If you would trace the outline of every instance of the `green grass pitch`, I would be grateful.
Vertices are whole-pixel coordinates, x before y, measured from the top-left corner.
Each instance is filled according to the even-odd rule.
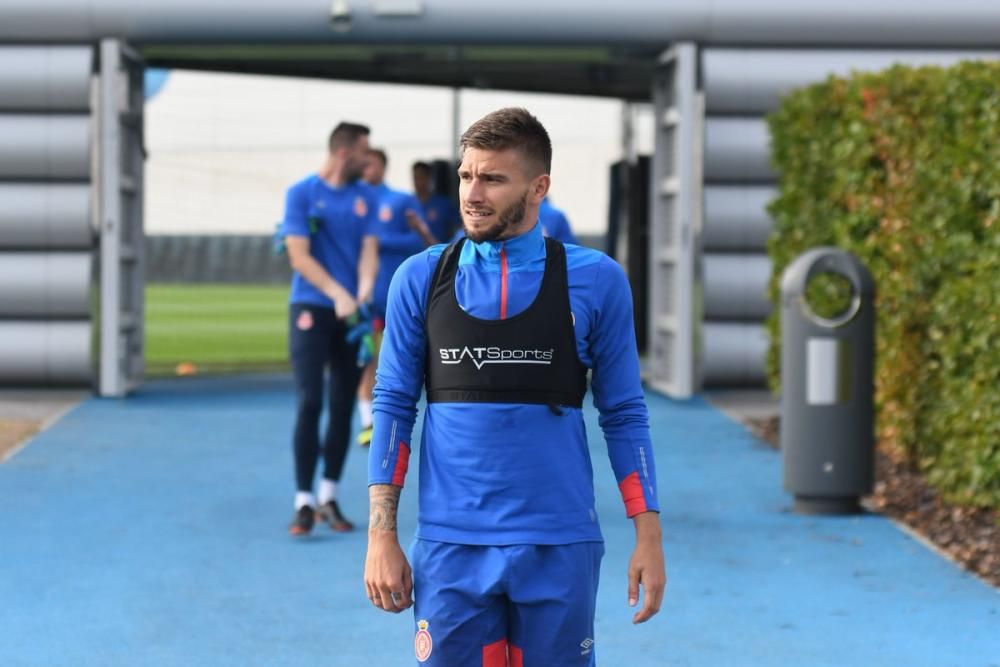
[[[146,371],[149,376],[183,374],[192,370],[189,364],[199,373],[254,371],[284,369],[288,367],[288,353],[287,349],[288,287],[283,285],[153,284],[146,287],[146,315],[145,319]]]

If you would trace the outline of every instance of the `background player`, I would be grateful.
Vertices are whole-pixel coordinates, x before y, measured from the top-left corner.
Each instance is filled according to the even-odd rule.
[[[375,284],[372,307],[375,356],[363,370],[357,392],[358,409],[361,426],[357,442],[366,447],[372,439],[372,396],[379,343],[384,322],[387,296],[392,276],[404,260],[428,246],[438,242],[421,216],[421,205],[416,196],[390,188],[384,181],[388,155],[381,149],[369,149],[367,165],[364,172],[364,180],[373,188],[377,202],[375,218],[379,242],[379,269]]]
[[[412,175],[415,194],[421,204],[424,219],[437,241],[446,243],[451,239],[457,229],[461,228],[461,221],[457,209],[450,198],[444,195],[434,192],[433,170],[427,162],[417,161],[412,166]]]
[[[297,393],[297,412],[293,436],[296,485],[295,514],[289,528],[291,535],[302,536],[312,531],[316,512],[336,531],[352,530],[353,526],[342,514],[336,501],[336,488],[347,453],[355,393],[360,373],[356,363],[357,345],[347,342],[345,319],[357,312],[359,302],[369,301],[373,293],[378,262],[378,243],[375,235],[374,202],[371,189],[357,181],[367,162],[369,128],[355,123],[340,123],[329,136],[327,158],[319,170],[288,189],[282,226],[293,275],[290,294],[289,331],[290,356]],[[324,468],[317,499],[312,492],[319,453],[319,420],[322,409],[324,371],[329,366],[328,424],[323,442]]]
[[[542,226],[543,234],[548,237],[566,243],[570,243],[580,245],[572,230],[567,217],[563,211],[551,204],[550,198],[546,197],[542,202],[539,208],[539,221]]]

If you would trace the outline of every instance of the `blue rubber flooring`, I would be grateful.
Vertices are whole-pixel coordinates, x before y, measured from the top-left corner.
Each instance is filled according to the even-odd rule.
[[[87,400],[0,467],[0,666],[165,665],[413,665],[411,615],[390,616],[369,607],[362,586],[365,531],[338,535],[321,528],[307,541],[292,541],[286,534],[293,493],[289,437],[293,414],[293,386],[284,375],[152,381],[129,400]],[[626,600],[626,567],[633,542],[592,409],[587,408],[600,512],[607,544],[597,616],[596,653],[602,667],[723,666],[846,666],[972,667],[1000,665],[1000,594],[932,552],[880,517],[818,518],[791,514],[791,500],[781,489],[781,457],[703,401],[675,402],[653,394],[648,397],[657,459],[670,583],[662,613],[644,626],[632,626]],[[339,494],[345,514],[362,522],[367,514],[364,449],[351,451]],[[416,522],[412,472],[400,511],[401,535],[407,542]]]

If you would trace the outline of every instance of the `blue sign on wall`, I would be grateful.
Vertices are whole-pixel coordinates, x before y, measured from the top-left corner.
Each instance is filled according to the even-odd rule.
[[[153,68],[149,68],[145,70],[144,79],[144,92],[146,101],[148,101],[161,91],[164,86],[169,75],[170,70],[166,69]]]

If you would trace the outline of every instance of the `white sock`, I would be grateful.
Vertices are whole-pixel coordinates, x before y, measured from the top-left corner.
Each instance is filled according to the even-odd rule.
[[[316,500],[313,494],[314,493],[298,491],[295,496],[295,507],[296,511],[307,505],[314,508],[316,507]]]
[[[362,429],[372,426],[373,422],[372,401],[359,399],[357,402],[357,406]]]
[[[336,495],[336,482],[325,478],[320,480],[318,492],[318,499],[321,506],[332,500],[334,500]]]

